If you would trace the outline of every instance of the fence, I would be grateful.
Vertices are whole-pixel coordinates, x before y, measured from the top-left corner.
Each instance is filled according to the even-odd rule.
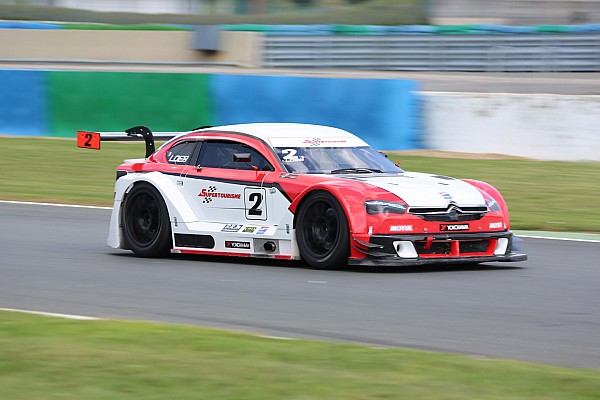
[[[375,35],[355,36],[333,35],[266,35],[263,39],[263,66],[271,68],[315,68],[319,69],[340,68],[374,70],[466,71],[480,72],[499,71],[531,71],[540,72],[563,71],[600,71],[600,34],[551,34],[507,35],[503,34],[485,35]]]

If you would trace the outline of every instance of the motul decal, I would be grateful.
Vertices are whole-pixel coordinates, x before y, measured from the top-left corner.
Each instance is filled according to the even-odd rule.
[[[228,248],[233,248],[250,249],[250,242],[227,241],[226,241],[225,242],[225,247]]]
[[[216,186],[210,186],[208,189],[204,188],[201,191],[198,196],[203,198],[204,196],[203,203],[208,203],[212,202],[213,198],[220,199],[241,199],[241,193],[228,193],[218,192]]]
[[[413,230],[413,226],[411,225],[397,225],[395,226],[390,226],[390,232],[412,232]]]
[[[503,228],[503,224],[504,223],[500,222],[489,223],[489,229],[498,229]]]
[[[440,224],[440,231],[460,231],[469,230],[469,224]]]

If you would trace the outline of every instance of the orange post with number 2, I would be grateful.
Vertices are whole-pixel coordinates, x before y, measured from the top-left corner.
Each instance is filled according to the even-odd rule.
[[[77,146],[81,148],[100,150],[100,144],[101,140],[100,133],[95,132],[77,131]]]

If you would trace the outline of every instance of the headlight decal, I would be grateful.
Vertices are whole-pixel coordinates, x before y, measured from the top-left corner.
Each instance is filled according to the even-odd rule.
[[[493,198],[489,198],[486,202],[486,204],[489,210],[493,212],[501,211],[501,209],[499,205]]]
[[[378,200],[369,200],[364,202],[365,208],[367,213],[372,215],[376,214],[385,213],[402,214],[406,213],[407,209],[407,205],[402,203],[386,201]]]

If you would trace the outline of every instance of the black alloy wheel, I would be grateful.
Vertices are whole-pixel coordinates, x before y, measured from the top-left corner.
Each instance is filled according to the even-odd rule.
[[[301,256],[310,265],[315,268],[322,269],[341,268],[346,266],[349,255],[349,231],[347,219],[341,206],[333,195],[323,190],[312,194],[303,202],[297,216],[296,229],[297,241]]]
[[[124,201],[122,212],[122,224],[125,243],[135,254],[145,257],[159,257],[168,255],[172,246],[171,229],[167,207],[159,191],[149,183],[141,182],[135,185]]]

